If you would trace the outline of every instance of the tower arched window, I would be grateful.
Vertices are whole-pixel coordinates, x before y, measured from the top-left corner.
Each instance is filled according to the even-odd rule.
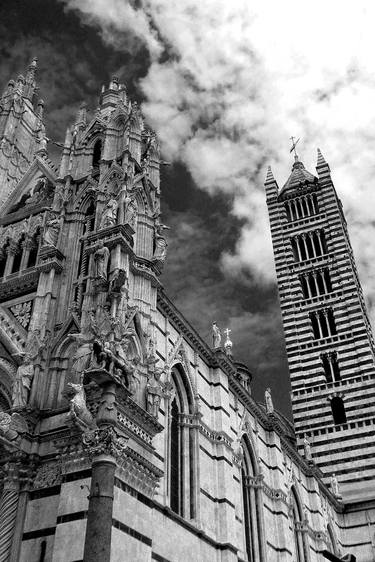
[[[331,401],[331,408],[334,421],[334,424],[337,425],[345,424],[347,421],[344,403],[342,398],[338,396],[334,396]]]
[[[197,477],[196,467],[197,451],[196,447],[197,441],[197,428],[192,426],[189,422],[194,412],[193,399],[188,379],[181,366],[175,366],[172,370],[171,377],[174,389],[174,395],[170,405],[169,416],[169,464],[168,487],[170,506],[173,511],[188,519],[194,519],[196,515]]]
[[[294,550],[295,558],[296,562],[305,562],[306,558],[305,553],[305,546],[303,528],[302,510],[300,504],[296,491],[294,487],[292,487],[291,492],[291,501],[292,503],[291,508],[292,528],[294,541]]]
[[[100,139],[95,142],[93,153],[92,164],[93,168],[98,168],[100,163],[102,152],[102,142]]]
[[[260,496],[261,491],[256,483],[256,474],[254,456],[248,438],[245,436],[242,440],[242,446],[244,454],[241,471],[242,489],[243,513],[244,543],[248,561],[253,562],[264,559],[263,550],[261,526],[263,525],[263,515],[261,511],[262,502]]]

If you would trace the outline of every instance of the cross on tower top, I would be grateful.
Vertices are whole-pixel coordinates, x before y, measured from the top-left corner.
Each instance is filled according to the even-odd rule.
[[[299,137],[296,141],[294,140],[295,138],[296,137],[292,136],[290,138],[292,142],[292,147],[290,149],[290,153],[294,151],[295,160],[299,159],[298,158],[298,155],[296,151],[296,146],[300,139]]]

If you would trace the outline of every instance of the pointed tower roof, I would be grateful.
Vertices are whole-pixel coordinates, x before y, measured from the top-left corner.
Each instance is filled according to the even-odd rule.
[[[265,180],[265,184],[271,183],[277,181],[275,180],[270,164],[267,169],[267,172]]]
[[[330,172],[330,168],[329,165],[322,154],[322,153],[318,147],[317,152],[317,161],[316,168],[319,176],[321,176],[325,174]]]
[[[299,159],[296,154],[294,157],[295,160],[293,164],[292,171],[287,181],[282,188],[281,193],[283,193],[295,190],[302,185],[309,184],[314,184],[318,181],[316,177],[305,169],[304,165]]]

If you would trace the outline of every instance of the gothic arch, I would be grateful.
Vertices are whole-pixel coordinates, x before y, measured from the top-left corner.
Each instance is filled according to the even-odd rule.
[[[97,181],[90,177],[79,189],[74,204],[74,210],[77,211],[82,212],[89,203],[87,202],[91,199],[96,202],[96,193],[98,185]]]
[[[188,386],[190,389],[191,394],[196,402],[198,395],[196,384],[193,375],[192,375],[189,361],[186,350],[183,343],[183,338],[180,334],[175,344],[169,354],[166,363],[166,369],[167,373],[171,373],[172,368],[176,365],[180,364],[186,378]],[[170,375],[166,378],[170,379]]]
[[[306,562],[306,549],[305,534],[303,531],[303,527],[304,523],[303,518],[303,512],[301,499],[296,487],[294,483],[290,490],[290,501],[291,499],[290,510],[293,536],[294,540],[294,549],[296,560],[296,562]]]
[[[187,519],[195,519],[198,502],[199,489],[197,468],[199,451],[198,438],[198,427],[190,422],[195,411],[194,398],[189,380],[181,364],[177,362],[172,366],[170,377],[172,392],[171,401],[168,407],[166,422],[167,454],[167,485],[170,509]]]
[[[117,195],[120,189],[120,185],[124,179],[124,171],[121,166],[120,166],[115,162],[113,162],[109,169],[104,176],[101,182],[100,188],[106,192],[112,194],[115,196]]]
[[[263,503],[261,496],[262,492],[258,485],[259,467],[254,447],[247,433],[244,433],[241,440],[242,445],[243,457],[241,469],[242,502],[243,516],[244,549],[250,562],[264,559],[264,543],[263,528],[264,528],[262,507]]]

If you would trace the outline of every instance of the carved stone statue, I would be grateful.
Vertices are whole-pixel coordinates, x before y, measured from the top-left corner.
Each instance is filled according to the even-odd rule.
[[[334,472],[331,476],[330,483],[331,490],[333,494],[334,495],[339,498],[341,498],[342,497],[340,492],[339,485],[339,484],[336,476]]]
[[[304,449],[304,454],[305,458],[307,461],[311,461],[312,459],[312,455],[310,442],[308,441],[306,437],[305,436],[303,441]]]
[[[95,272],[95,276],[102,279],[107,280],[107,270],[110,253],[109,249],[105,246],[101,239],[98,244],[98,249],[94,252]]]
[[[57,242],[60,228],[60,219],[55,213],[51,213],[49,218],[46,223],[43,234],[43,246],[49,246],[56,247]]]
[[[221,332],[219,328],[216,323],[217,322],[213,322],[212,327],[212,328],[213,348],[216,349],[220,348],[221,344]]]
[[[134,197],[132,197],[128,194],[127,194],[124,201],[125,213],[125,223],[130,225],[131,226],[133,230],[135,230],[136,224],[137,210],[137,206]]]
[[[167,243],[165,238],[163,235],[163,230],[170,229],[168,226],[162,224],[158,224],[155,226],[154,243],[155,247],[154,252],[153,259],[161,261],[165,261],[167,250]]]
[[[92,343],[87,341],[87,337],[80,333],[71,333],[70,336],[79,344],[75,352],[73,357],[71,371],[73,380],[77,381],[81,380],[82,373],[90,366],[92,358]]]
[[[34,374],[34,367],[31,357],[29,353],[25,354],[23,363],[18,367],[15,380],[13,384],[12,395],[12,408],[23,408],[27,406],[28,399]]]
[[[82,430],[86,430],[94,427],[95,425],[93,418],[90,412],[87,407],[86,402],[86,397],[84,387],[82,383],[76,384],[70,382],[66,385],[70,387],[74,394],[73,398],[70,401],[70,407],[69,418],[73,420]]]
[[[99,228],[105,228],[110,227],[115,225],[117,220],[117,214],[118,204],[117,200],[111,197],[107,203],[105,208],[103,212]]]
[[[269,388],[267,388],[265,392],[265,398],[266,410],[267,414],[271,414],[274,413],[274,408],[271,393],[271,389]]]
[[[153,373],[153,376],[149,380],[146,386],[147,406],[147,410],[150,414],[156,418],[158,417],[159,408],[162,395],[162,385],[160,381],[161,375],[164,370],[160,368],[156,368]]]

